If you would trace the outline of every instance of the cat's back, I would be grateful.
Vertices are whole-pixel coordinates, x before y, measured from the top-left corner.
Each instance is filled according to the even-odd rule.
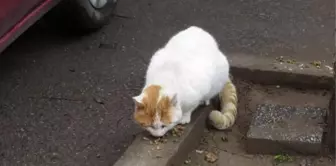
[[[179,75],[184,74],[189,75],[192,73],[213,72],[214,68],[218,68],[220,66],[227,66],[227,60],[224,54],[219,50],[217,42],[213,36],[202,28],[196,26],[192,26],[188,28],[179,32],[170,38],[170,39],[165,46],[157,51],[152,58],[151,62],[149,67],[161,72],[164,70],[173,71]]]
[[[227,73],[228,69],[228,63],[224,54],[222,54],[214,37],[209,33],[201,28],[194,26],[188,28],[179,32],[170,39],[165,46],[157,51],[151,59],[147,73],[147,78],[148,82],[153,82],[150,80],[160,80],[160,82],[175,80],[174,82],[192,83],[192,87],[198,88],[198,84],[205,83],[211,84],[215,77],[218,78],[225,77],[225,75],[216,76],[221,73]]]
[[[203,55],[200,52],[208,52],[212,50],[217,50],[218,46],[216,41],[213,36],[203,29],[199,27],[195,26],[191,26],[191,27],[181,31],[172,37],[168,42],[165,47],[165,50],[191,54],[192,53],[200,53],[199,55]]]

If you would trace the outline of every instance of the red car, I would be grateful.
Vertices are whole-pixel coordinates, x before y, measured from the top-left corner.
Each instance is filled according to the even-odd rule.
[[[109,18],[116,6],[118,0],[0,0],[0,53],[18,37],[45,14],[48,12],[46,20],[53,24],[58,26],[61,25],[67,28],[74,29],[77,31],[87,32],[98,29],[109,22]]]

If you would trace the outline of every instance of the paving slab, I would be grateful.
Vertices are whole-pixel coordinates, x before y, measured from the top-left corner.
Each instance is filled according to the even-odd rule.
[[[279,154],[283,153],[290,154],[317,154],[321,152],[322,145],[323,127],[324,117],[326,113],[326,109],[317,107],[297,107],[273,104],[259,104],[251,122],[249,130],[247,133],[247,140],[246,144],[247,148],[247,152],[261,154]]]
[[[181,136],[177,136],[172,134],[168,134],[164,137],[160,139],[154,138],[149,135],[148,132],[144,132],[138,135],[133,142],[128,148],[123,155],[113,166],[176,166],[181,164],[190,151],[197,147],[199,142],[203,136],[205,125],[206,119],[212,107],[201,107],[193,113],[191,124],[186,125]]]

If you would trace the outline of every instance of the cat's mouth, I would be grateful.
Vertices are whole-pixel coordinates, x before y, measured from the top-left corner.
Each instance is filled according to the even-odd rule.
[[[157,137],[163,137],[166,133],[167,132],[162,133],[164,132],[150,132],[152,136]]]
[[[157,137],[162,137],[167,133],[169,129],[168,128],[154,129],[150,127],[147,127],[146,129],[152,136]]]

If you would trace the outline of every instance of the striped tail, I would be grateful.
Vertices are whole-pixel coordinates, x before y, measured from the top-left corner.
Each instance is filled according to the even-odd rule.
[[[230,79],[225,85],[222,91],[221,91],[219,95],[221,108],[221,111],[215,110],[211,111],[209,118],[212,125],[216,128],[220,130],[223,130],[228,128],[232,126],[235,122],[237,114],[237,94],[235,86]]]

